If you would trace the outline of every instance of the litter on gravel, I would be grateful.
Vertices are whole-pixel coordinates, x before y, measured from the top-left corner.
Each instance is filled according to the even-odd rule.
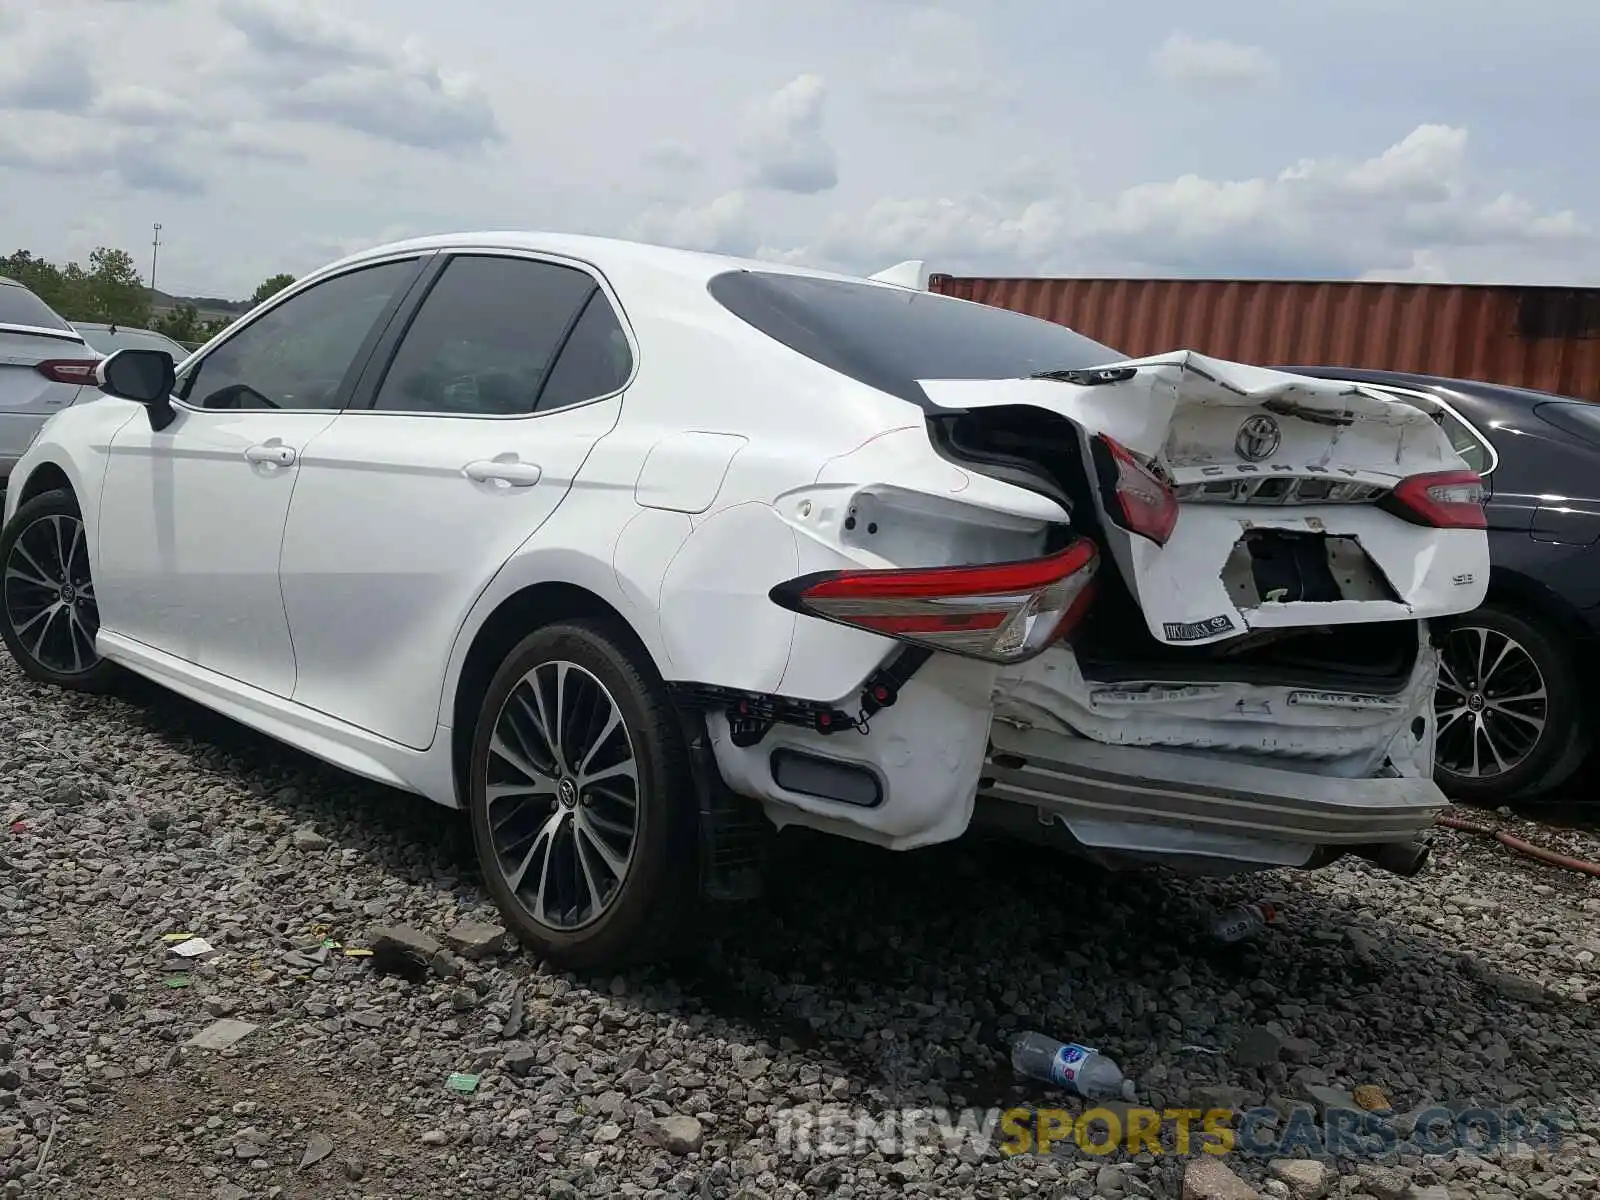
[[[1548,868],[1471,833],[1442,828],[1428,869],[1408,881],[1348,859],[1317,872],[1181,882],[1156,874],[1109,875],[1019,846],[955,845],[903,854],[785,834],[765,899],[727,921],[723,938],[677,966],[596,978],[548,970],[490,932],[505,927],[477,878],[469,828],[449,812],[321,766],[158,690],[131,683],[111,697],[74,696],[29,684],[0,658],[0,997],[0,1200],[127,1200],[131,1197],[426,1197],[430,1200],[700,1200],[1013,1200],[1167,1200],[1234,1195],[1250,1200],[1586,1200],[1600,1191],[1600,880]],[[976,1136],[990,1115],[1058,1105],[1069,1122],[1085,1111],[1079,1098],[1013,1077],[1009,1041],[1031,1027],[1100,1048],[1137,1082],[1139,1107],[1314,1114],[1386,1103],[1395,1129],[1415,1130],[1435,1103],[1565,1114],[1559,1150],[1329,1159],[1320,1173],[1284,1154],[1084,1153],[1069,1136],[1056,1153],[1004,1155],[998,1118],[988,1140],[922,1141],[916,1153],[884,1153],[875,1139],[904,1114],[937,1112]],[[1207,936],[1208,915],[1266,895],[1283,914],[1270,935],[1220,947]],[[1586,860],[1600,857],[1600,836],[1497,818],[1513,834]],[[805,1121],[820,1111],[843,1114],[850,1136],[808,1142]],[[217,952],[184,959],[169,948],[199,936]],[[313,830],[327,848],[296,848],[294,830]],[[470,1094],[447,1086],[451,1073],[478,1077]]]

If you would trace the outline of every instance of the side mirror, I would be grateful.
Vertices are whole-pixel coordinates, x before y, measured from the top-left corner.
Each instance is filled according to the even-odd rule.
[[[96,382],[105,394],[145,405],[152,430],[159,432],[171,424],[176,417],[169,400],[175,383],[175,364],[170,354],[161,350],[139,349],[121,349],[101,361],[96,368]]]

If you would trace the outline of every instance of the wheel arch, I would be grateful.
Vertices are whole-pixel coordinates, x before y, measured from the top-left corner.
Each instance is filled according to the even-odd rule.
[[[1593,635],[1577,606],[1547,584],[1517,569],[1496,566],[1492,571],[1485,599],[1486,604],[1496,603],[1513,608],[1528,617],[1541,619],[1549,623],[1562,635],[1580,641],[1591,639]]]
[[[16,503],[17,508],[45,492],[59,489],[70,491],[76,496],[77,489],[69,473],[59,464],[53,461],[47,460],[38,464],[29,474],[19,490]]]
[[[531,631],[557,621],[581,618],[603,618],[616,627],[644,659],[660,668],[659,660],[626,615],[617,606],[594,590],[572,582],[546,580],[523,586],[501,599],[475,627],[451,686],[444,718],[451,732],[450,756],[452,777],[459,806],[466,806],[467,774],[477,709],[497,669],[511,649]]]

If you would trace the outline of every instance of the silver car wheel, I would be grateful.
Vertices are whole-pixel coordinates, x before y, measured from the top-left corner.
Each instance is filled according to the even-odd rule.
[[[1533,656],[1519,642],[1497,630],[1464,624],[1451,629],[1442,646],[1439,685],[1434,699],[1438,728],[1435,762],[1443,771],[1462,778],[1481,779],[1504,774],[1525,761],[1544,737],[1548,712],[1547,684]]]
[[[494,863],[508,889],[535,923],[555,931],[570,932],[594,924],[619,896],[632,863],[638,834],[639,784],[634,745],[615,697],[595,675],[577,664],[561,660],[542,663],[524,675],[505,700],[496,719],[486,769],[485,798]]]

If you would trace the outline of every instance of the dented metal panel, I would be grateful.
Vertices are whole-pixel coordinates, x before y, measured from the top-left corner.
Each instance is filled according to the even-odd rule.
[[[1600,288],[1308,281],[955,277],[935,274],[929,289],[1053,320],[1135,358],[1183,345],[1215,357],[1272,365],[1325,365],[1414,372],[1486,381],[1600,400]]]

